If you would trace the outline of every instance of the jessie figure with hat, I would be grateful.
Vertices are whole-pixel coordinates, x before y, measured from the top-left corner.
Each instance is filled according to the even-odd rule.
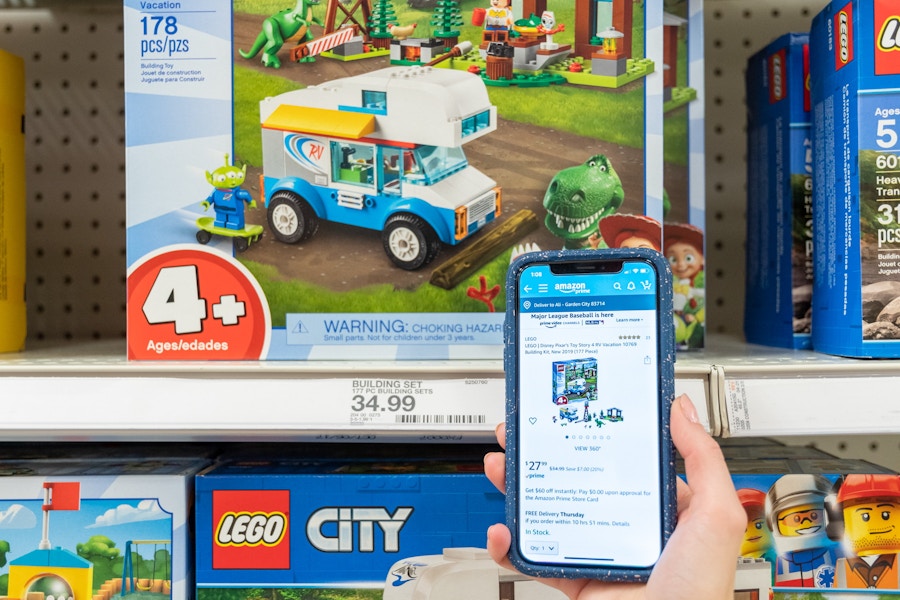
[[[684,329],[683,335],[676,334],[678,341],[689,347],[697,347],[702,345],[703,333],[703,324],[705,320],[705,284],[704,277],[703,232],[692,224],[665,224],[663,234],[663,252],[670,264],[673,275],[674,308],[676,315],[683,321]]]
[[[605,217],[600,220],[598,226],[599,234],[595,233],[588,240],[591,247],[595,249],[600,247],[601,241],[609,248],[648,248],[660,252],[662,229],[659,222],[643,215],[625,214],[616,213]]]

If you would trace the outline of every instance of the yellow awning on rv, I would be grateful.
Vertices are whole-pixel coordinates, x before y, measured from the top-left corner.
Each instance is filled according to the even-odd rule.
[[[309,133],[354,139],[358,139],[372,133],[375,129],[375,116],[368,114],[336,110],[286,105],[280,105],[262,124],[263,128],[303,133]]]

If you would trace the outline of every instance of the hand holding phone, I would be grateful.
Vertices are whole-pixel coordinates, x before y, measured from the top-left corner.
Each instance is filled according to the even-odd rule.
[[[544,577],[587,577],[616,581],[646,581],[673,529],[676,506],[674,454],[669,433],[669,408],[674,396],[674,346],[671,275],[667,262],[659,253],[641,249],[613,249],[527,254],[512,263],[507,283],[507,333],[505,362],[507,378],[507,523],[513,535],[509,559],[522,573]]]
[[[578,600],[597,600],[614,597],[643,598],[647,600],[689,600],[733,597],[735,581],[735,556],[741,544],[747,521],[746,514],[738,498],[721,450],[702,425],[690,398],[684,395],[676,398],[671,410],[670,425],[673,442],[683,459],[688,484],[683,485],[679,482],[677,526],[647,582],[625,585],[590,579],[550,579],[543,582]],[[510,530],[504,524],[496,524],[488,529],[487,548],[494,561],[506,568],[513,568],[508,557],[511,540]],[[500,489],[505,490],[505,456],[503,452],[490,452],[484,458],[485,474]],[[505,426],[497,427],[497,438],[501,447],[505,447]]]

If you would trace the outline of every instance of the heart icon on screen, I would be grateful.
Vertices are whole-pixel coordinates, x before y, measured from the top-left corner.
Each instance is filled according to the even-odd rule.
[[[530,416],[529,421],[532,425],[536,423],[537,420],[536,417],[531,417]]]

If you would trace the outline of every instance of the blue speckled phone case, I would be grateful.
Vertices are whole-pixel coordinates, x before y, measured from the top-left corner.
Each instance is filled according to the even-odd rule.
[[[518,415],[516,329],[518,305],[518,275],[527,265],[558,262],[594,261],[605,259],[643,259],[653,264],[658,274],[658,301],[660,312],[659,326],[660,412],[661,485],[663,494],[662,539],[664,545],[674,529],[677,513],[677,501],[674,460],[675,456],[669,429],[669,410],[674,397],[674,376],[675,348],[673,319],[664,317],[672,313],[672,276],[667,260],[656,251],[643,249],[603,249],[599,250],[571,250],[528,253],[517,258],[509,269],[506,283],[507,303],[504,361],[506,380],[506,521],[513,536],[509,558],[522,573],[537,577],[592,578],[606,581],[627,582],[642,582],[647,580],[653,568],[608,568],[535,563],[524,558],[518,551],[517,534],[519,524],[517,520],[517,431]]]

